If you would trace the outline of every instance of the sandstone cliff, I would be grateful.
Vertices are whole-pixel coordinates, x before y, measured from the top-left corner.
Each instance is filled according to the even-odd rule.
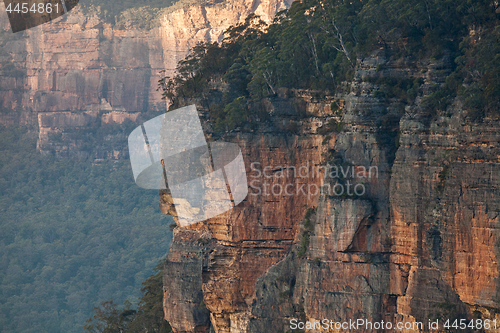
[[[318,320],[326,318],[337,321],[364,318],[374,321],[409,322],[441,318],[496,318],[499,306],[498,282],[499,162],[499,122],[493,118],[479,124],[468,122],[458,101],[446,114],[430,118],[418,100],[406,107],[398,100],[382,100],[377,94],[381,86],[372,79],[379,77],[413,77],[423,79],[419,89],[425,91],[440,83],[450,66],[449,60],[415,64],[389,61],[385,52],[381,51],[369,58],[360,60],[355,79],[349,83],[350,91],[333,96],[324,96],[309,92],[283,92],[266,102],[272,120],[253,133],[228,133],[226,140],[238,143],[244,154],[249,181],[255,183],[247,200],[231,212],[187,229],[176,228],[164,276],[165,316],[177,332],[206,332],[213,326],[216,332],[280,332],[289,330],[289,319]],[[288,6],[290,1],[237,1],[177,6],[156,13],[147,27],[136,25],[134,11],[127,12],[119,24],[111,24],[102,19],[98,11],[87,13],[77,9],[54,22],[14,35],[10,33],[4,7],[0,5],[1,44],[0,49],[0,124],[24,124],[38,130],[40,151],[79,155],[87,150],[74,134],[98,130],[105,124],[136,122],[146,110],[165,108],[155,85],[163,69],[168,75],[197,41],[220,41],[223,30],[255,12],[268,22],[275,12]],[[336,184],[334,179],[324,180],[324,173],[312,173],[327,164],[357,169],[352,177],[341,177],[340,183],[362,183],[366,191],[361,195],[313,194],[324,184],[323,190]],[[96,158],[119,158],[127,155],[124,144],[101,145]],[[283,177],[275,176],[281,168],[296,170],[307,167],[307,177],[294,176],[292,171]],[[357,171],[376,167],[376,176],[361,177]],[[294,195],[272,193],[273,188],[284,189],[289,184]],[[268,166],[271,177],[251,169],[252,162],[262,170]],[[343,123],[343,128],[332,129],[328,125],[331,119]],[[168,196],[162,193],[163,210],[169,213]],[[115,133],[115,139],[122,142],[127,133]],[[266,186],[267,194],[254,195]],[[333,101],[342,111],[331,108]]]
[[[0,123],[27,125],[40,130],[38,146],[41,151],[77,155],[83,153],[84,147],[65,133],[83,130],[89,127],[97,128],[104,123],[123,123],[126,119],[137,121],[140,113],[153,110],[165,110],[166,106],[157,89],[157,82],[164,75],[172,75],[179,60],[184,58],[192,46],[201,41],[220,41],[226,28],[243,20],[253,11],[269,22],[277,11],[287,8],[291,1],[278,0],[262,1],[250,1],[239,0],[222,2],[177,3],[174,7],[161,9],[133,8],[121,14],[113,24],[108,22],[99,8],[76,8],[68,14],[49,23],[17,34],[11,33],[4,5],[0,5],[1,50],[0,59]],[[126,149],[122,148],[112,151],[101,152],[97,155],[126,156]],[[48,137],[60,137],[59,142]]]
[[[291,331],[290,319],[309,321],[328,319],[339,322],[364,318],[373,322],[409,323],[422,322],[426,331],[430,320],[464,318],[496,319],[500,307],[498,253],[500,199],[499,120],[493,118],[478,124],[468,121],[460,104],[456,102],[445,114],[431,115],[422,107],[420,97],[405,107],[398,98],[384,99],[377,92],[382,89],[376,79],[383,77],[414,77],[425,96],[435,84],[441,84],[451,65],[449,59],[409,65],[400,61],[391,61],[383,48],[368,58],[359,60],[354,80],[349,83],[350,89],[335,96],[317,96],[312,92],[288,92],[267,101],[272,120],[252,133],[233,132],[224,138],[239,144],[244,155],[251,192],[245,201],[230,212],[186,228],[177,228],[164,273],[164,315],[176,332],[208,332],[210,321],[216,333]],[[324,164],[357,170],[342,177],[325,177]],[[333,193],[328,189],[347,184],[362,184],[357,194]],[[280,169],[295,170],[306,167],[305,177],[293,173],[277,176]],[[167,193],[162,192],[163,211],[169,213]],[[331,119],[342,121],[343,127],[330,128]],[[287,184],[293,184],[290,195],[280,192]],[[312,188],[304,193],[294,191],[302,185]],[[257,191],[267,183],[267,194]],[[315,189],[323,185],[323,191],[316,195]],[[419,328],[413,327],[402,331],[415,332]],[[376,330],[363,328],[357,331],[371,332]],[[254,171],[269,167],[267,173]],[[319,175],[312,170],[323,170]]]

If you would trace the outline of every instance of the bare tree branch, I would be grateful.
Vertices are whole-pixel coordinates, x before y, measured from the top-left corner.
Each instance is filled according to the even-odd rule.
[[[338,40],[342,48],[342,51],[350,62],[352,63],[352,58],[351,60],[350,54],[345,45],[343,38],[343,36],[336,24],[334,18],[332,18],[332,24],[336,31],[335,33],[334,31],[334,35]]]
[[[307,34],[312,43],[313,47],[312,50],[315,62],[315,66],[318,73],[319,73],[318,58],[316,46],[315,39],[311,32],[307,32]]]

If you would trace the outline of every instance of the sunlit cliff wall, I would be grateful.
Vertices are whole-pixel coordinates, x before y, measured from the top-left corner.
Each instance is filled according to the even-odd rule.
[[[163,75],[172,76],[178,62],[184,58],[192,46],[201,41],[208,42],[221,41],[225,29],[243,20],[251,13],[256,13],[269,23],[277,11],[287,8],[291,1],[281,0],[251,1],[238,0],[222,2],[200,2],[187,5],[180,3],[170,8],[149,11],[141,8],[127,11],[112,24],[106,21],[98,8],[83,10],[79,6],[68,14],[49,23],[17,34],[11,33],[4,5],[0,4],[1,51],[0,56],[0,124],[20,124],[39,128],[39,139],[38,146],[41,151],[78,155],[84,149],[65,132],[99,127],[103,123],[122,123],[128,119],[137,122],[140,112],[165,110],[166,104],[157,88],[157,82]],[[122,147],[116,151],[103,152],[99,155],[126,156],[126,149]],[[62,138],[58,142],[54,137]]]
[[[428,329],[428,319],[483,318],[495,319],[500,308],[498,252],[500,200],[500,122],[495,118],[479,123],[469,122],[458,100],[443,114],[431,115],[421,107],[421,97],[406,106],[399,99],[382,100],[376,92],[381,88],[373,77],[413,77],[422,79],[419,87],[425,96],[435,84],[441,84],[451,65],[449,58],[410,66],[403,62],[391,61],[383,49],[364,59],[359,59],[354,79],[345,91],[334,96],[324,96],[302,91],[269,98],[270,120],[251,133],[235,132],[226,135],[225,140],[238,143],[243,151],[249,182],[258,181],[253,185],[269,183],[268,193],[274,184],[281,184],[335,185],[335,180],[312,175],[311,168],[327,164],[344,168],[355,167],[357,171],[376,167],[372,176],[357,172],[339,181],[363,184],[366,191],[363,195],[340,195],[326,191],[319,195],[299,194],[258,195],[252,186],[246,200],[229,213],[186,228],[176,228],[164,275],[164,307],[166,318],[177,332],[207,332],[211,324],[217,333],[290,331],[290,319],[343,321],[366,319],[375,322],[423,322]],[[281,167],[292,169],[309,165],[309,177],[275,177]],[[342,128],[321,131],[331,118],[344,123]],[[262,169],[269,165],[267,176],[252,169],[252,164],[257,162]],[[340,113],[330,109],[332,100],[341,107]],[[166,203],[169,197],[163,192],[162,199]]]

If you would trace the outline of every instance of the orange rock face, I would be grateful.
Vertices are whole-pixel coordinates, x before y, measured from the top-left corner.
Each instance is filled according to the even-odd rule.
[[[464,117],[460,105],[455,103],[450,113],[429,121],[420,112],[418,100],[403,112],[396,112],[371,94],[377,87],[360,78],[375,74],[378,63],[383,63],[389,75],[408,70],[390,62],[382,52],[359,63],[350,94],[335,96],[342,101],[344,129],[327,140],[315,131],[333,116],[322,106],[307,98],[307,92],[286,98],[300,98],[314,114],[303,120],[297,134],[286,133],[279,125],[285,123],[290,110],[280,110],[286,103],[269,100],[267,107],[273,115],[271,123],[252,133],[236,133],[226,139],[238,143],[244,153],[250,193],[246,200],[230,212],[189,228],[207,238],[204,253],[199,255],[199,282],[192,288],[201,291],[215,332],[279,332],[291,330],[290,319],[313,322],[328,319],[334,323],[360,319],[372,322],[401,323],[403,332],[429,331],[429,321],[439,320],[441,332],[446,319],[498,319],[498,252],[500,200],[499,121],[492,119],[480,124],[469,123]],[[308,161],[310,167],[328,164],[339,167],[337,176],[275,177],[281,167],[298,169]],[[277,189],[289,183],[323,186],[317,196],[266,195],[258,190],[264,183]],[[170,291],[167,286],[164,306],[166,318],[177,329],[176,315],[179,309],[166,300]],[[431,78],[436,64],[416,69],[413,75]],[[380,122],[388,112],[394,112],[397,122]],[[330,191],[350,186],[351,194]],[[169,255],[165,272],[178,257]],[[374,332],[373,328],[362,326],[357,331]],[[334,326],[328,328],[333,332],[347,331]],[[323,105],[328,106],[332,99],[325,98]],[[184,327],[177,332],[193,332]],[[428,80],[423,85],[435,84]]]
[[[322,154],[327,151],[327,146],[323,145],[323,137],[311,135],[300,137],[285,133],[244,133],[225,138],[225,140],[237,143],[240,147],[244,158],[250,191],[245,201],[230,211],[201,223],[189,226],[189,230],[200,235],[210,235],[210,241],[201,241],[208,243],[206,253],[201,255],[203,264],[197,269],[202,282],[198,286],[203,292],[203,301],[210,313],[212,323],[219,332],[244,331],[250,317],[249,311],[255,298],[255,286],[258,279],[271,267],[284,258],[298,234],[299,226],[295,221],[300,221],[308,209],[317,205],[320,187],[325,174],[317,171],[323,160]],[[179,309],[171,306],[167,299],[173,290],[165,288],[165,312],[166,318],[178,332],[189,332],[186,325],[177,319]],[[167,195],[161,195],[164,213],[171,211],[170,201]],[[168,266],[176,265],[178,256],[176,252],[168,256]],[[319,120],[323,120],[332,113],[328,110],[327,114],[317,113]],[[280,124],[282,119],[275,121]]]
[[[365,79],[378,75],[402,77],[410,75],[424,79],[423,92],[441,81],[435,68],[448,68],[451,64],[446,62],[402,68],[400,63],[391,61],[381,52],[359,61],[350,91],[318,100],[309,92],[290,93],[282,89],[264,104],[272,120],[253,133],[232,133],[224,139],[239,144],[244,156],[250,193],[245,201],[231,211],[188,228],[176,230],[165,270],[164,289],[165,317],[177,332],[208,332],[211,326],[219,333],[290,331],[290,319],[309,321],[328,319],[337,322],[361,319],[390,322],[426,323],[430,320],[464,318],[496,319],[500,311],[498,254],[500,201],[500,123],[495,118],[476,124],[469,122],[458,101],[447,112],[430,119],[423,113],[419,98],[403,110],[399,101],[382,101],[373,94],[379,87]],[[139,112],[166,107],[155,87],[161,70],[171,75],[178,61],[199,41],[219,41],[225,29],[255,12],[268,21],[276,11],[290,5],[289,1],[238,1],[206,5],[195,4],[187,8],[175,7],[162,13],[150,30],[132,26],[113,26],[101,20],[98,14],[84,14],[76,8],[69,14],[48,24],[0,40],[1,58],[13,65],[0,68],[0,124],[21,124],[39,128],[39,150],[80,154],[70,131],[96,129],[96,124],[140,121]],[[316,132],[333,116],[329,107],[334,99],[342,108],[343,132],[330,134],[329,140]],[[285,129],[297,112],[291,107],[298,98],[310,116],[300,119],[298,129],[293,134]],[[120,158],[126,155],[126,146],[101,153],[97,158]],[[336,177],[325,177],[325,171],[313,173],[326,164],[343,168]],[[162,212],[173,213],[170,197],[161,193]],[[0,3],[0,26],[4,32],[9,30],[7,15]],[[299,173],[302,168],[308,172],[303,178]],[[419,331],[406,328],[403,332]]]

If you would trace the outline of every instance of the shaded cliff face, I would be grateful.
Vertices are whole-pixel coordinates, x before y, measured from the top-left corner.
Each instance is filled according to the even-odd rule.
[[[157,82],[163,75],[172,76],[178,62],[184,58],[192,46],[201,41],[220,41],[226,28],[241,21],[251,13],[256,12],[269,22],[277,11],[289,7],[289,2],[276,0],[258,2],[236,1],[216,3],[207,2],[191,5],[179,4],[172,8],[148,10],[139,8],[123,12],[115,24],[108,23],[98,8],[84,9],[77,7],[68,14],[49,23],[15,35],[11,33],[4,5],[0,5],[1,51],[0,123],[26,125],[40,128],[38,147],[43,152],[55,152],[61,155],[80,155],[85,148],[67,133],[91,128],[96,129],[102,124],[122,124],[126,119],[136,122],[141,119],[138,114],[153,110],[161,111],[166,109],[166,104],[157,88]],[[127,156],[122,148],[112,151],[101,151],[98,155]],[[62,138],[59,142],[51,137]],[[145,115],[143,121],[152,115]]]
[[[224,139],[238,143],[243,151],[251,193],[243,203],[225,215],[177,231],[167,260],[164,278],[164,303],[165,317],[177,332],[208,332],[208,313],[195,317],[201,301],[210,314],[210,320],[216,332],[280,332],[290,330],[290,319],[343,321],[366,319],[376,322],[422,322],[428,329],[428,320],[464,318],[496,319],[498,306],[498,232],[500,204],[499,119],[488,119],[479,124],[468,121],[460,104],[456,103],[444,114],[431,117],[421,105],[420,97],[406,106],[398,99],[381,99],[377,91],[382,89],[376,78],[391,77],[413,77],[425,96],[452,66],[446,57],[439,61],[411,64],[391,60],[383,49],[368,58],[359,61],[349,92],[313,98],[312,93],[298,92],[289,97],[269,99],[270,122],[253,133],[233,133]],[[282,176],[276,176],[280,169],[297,170],[307,165],[309,173]],[[319,194],[293,192],[301,185],[323,187]],[[312,174],[323,165],[328,165],[344,174]],[[343,124],[341,131],[327,127],[330,119],[341,120]],[[288,184],[293,195],[276,194]],[[347,187],[351,184],[351,193],[341,193],[339,185]],[[161,193],[165,213],[168,195]],[[262,192],[263,184],[267,184],[268,196]],[[184,275],[189,277],[189,284],[185,284]],[[341,110],[330,110],[339,104]],[[419,331],[414,326],[408,332]],[[373,329],[359,328],[369,333]]]

